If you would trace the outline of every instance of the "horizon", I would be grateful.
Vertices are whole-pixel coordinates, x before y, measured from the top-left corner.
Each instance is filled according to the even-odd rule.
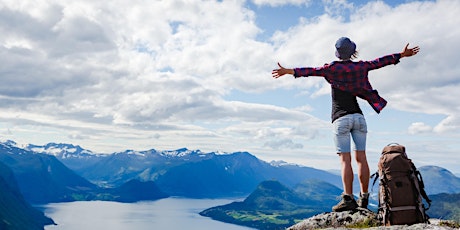
[[[0,54],[4,63],[0,67],[3,83],[0,89],[0,138],[23,144],[70,143],[95,152],[106,153],[147,149],[199,149],[204,152],[230,152],[246,151],[267,162],[279,160],[324,170],[339,169],[340,163],[334,149],[330,118],[331,105],[330,87],[324,79],[317,77],[295,79],[289,75],[275,80],[270,74],[278,62],[287,67],[318,67],[335,60],[334,45],[338,37],[347,36],[356,43],[359,54],[358,60],[370,60],[402,50],[407,43],[422,48],[416,56],[402,59],[399,64],[370,72],[369,79],[373,86],[389,104],[377,115],[365,101],[359,102],[368,123],[367,154],[371,169],[375,169],[384,145],[395,142],[404,145],[415,166],[434,165],[442,167],[458,175],[460,124],[460,95],[460,68],[457,64],[460,34],[455,28],[460,22],[460,1],[452,0],[395,1],[333,0],[313,1],[309,0],[163,1],[131,1],[111,3],[84,0],[70,1],[47,0],[39,2],[24,2],[7,0],[0,3],[0,14],[4,19],[0,25]]]
[[[260,160],[264,161],[269,164],[274,164],[285,163],[289,165],[297,165],[301,167],[308,167],[323,170],[335,174],[340,175],[340,168],[323,169],[312,166],[308,166],[291,162],[285,161],[281,159],[277,160],[266,161],[257,157],[257,156],[250,152],[246,151],[228,152],[216,151],[206,152],[199,149],[190,149],[186,147],[175,149],[159,149],[155,148],[134,150],[132,149],[125,149],[124,151],[110,152],[102,153],[93,151],[71,143],[58,143],[52,142],[42,145],[36,145],[32,143],[26,144],[19,144],[12,140],[1,140],[0,144],[9,143],[13,144],[18,147],[24,149],[33,151],[38,153],[46,153],[55,156],[57,152],[52,151],[56,149],[48,150],[42,149],[42,152],[37,151],[33,148],[29,149],[27,145],[33,145],[33,147],[44,147],[49,144],[64,145],[71,145],[75,147],[79,147],[83,150],[89,151],[89,154],[98,155],[106,155],[130,152],[138,153],[143,152],[147,152],[153,150],[160,153],[177,151],[184,150],[191,152],[197,151],[203,154],[228,155],[229,155],[241,152],[246,152],[254,156]],[[418,168],[425,166],[431,166],[440,167],[447,170],[457,177],[460,177],[460,173],[437,165],[431,165],[415,166]],[[377,167],[370,166],[372,172],[376,171]],[[58,150],[63,150],[62,148]]]

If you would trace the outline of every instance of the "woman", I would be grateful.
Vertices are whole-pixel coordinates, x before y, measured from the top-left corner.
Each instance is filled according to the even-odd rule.
[[[316,68],[308,67],[289,69],[282,66],[278,63],[279,69],[272,70],[272,77],[277,78],[287,74],[293,75],[296,79],[297,77],[322,76],[331,84],[332,106],[332,111],[331,115],[334,131],[334,141],[337,152],[340,158],[342,168],[341,172],[343,188],[342,200],[331,209],[338,212],[343,211],[352,210],[358,207],[367,208],[369,195],[368,190],[370,173],[365,151],[366,147],[367,125],[365,119],[357,101],[357,97],[361,98],[367,101],[374,110],[378,113],[384,108],[387,102],[372,87],[368,79],[368,72],[391,64],[398,64],[401,58],[413,56],[419,52],[419,47],[408,48],[409,44],[406,45],[402,52],[389,55],[370,61],[361,61],[355,62],[351,60],[357,57],[356,44],[346,37],[340,37],[335,44],[336,50],[335,55],[339,60]],[[361,187],[359,200],[356,202],[353,195],[353,182],[354,176],[351,161],[351,138],[353,141],[354,153],[358,168],[358,175]]]

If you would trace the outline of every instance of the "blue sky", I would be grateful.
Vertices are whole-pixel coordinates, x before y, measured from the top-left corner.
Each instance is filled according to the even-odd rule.
[[[186,1],[123,1],[111,2],[88,0],[66,1],[49,0],[26,2],[5,0],[0,3],[0,55],[3,61],[0,70],[2,81],[0,88],[0,139],[16,141],[21,144],[72,143],[99,153],[151,149],[168,150],[182,148],[224,152],[247,151],[266,161],[280,160],[322,169],[338,169],[339,163],[333,147],[330,118],[331,102],[329,85],[319,77],[297,79],[287,76],[274,80],[270,74],[278,62],[288,67],[319,66],[335,60],[334,43],[340,36],[347,36],[357,43],[359,59],[366,60],[401,51],[407,43],[421,46],[421,52],[416,56],[404,59],[397,65],[373,71],[370,75],[371,83],[389,103],[381,114],[377,114],[364,102],[360,102],[369,125],[368,158],[374,170],[381,150],[387,143],[396,142],[406,145],[410,155],[417,166],[438,165],[458,174],[460,124],[459,79],[460,67],[457,63],[460,37],[459,24],[460,2],[455,0],[423,1],[280,0]]]

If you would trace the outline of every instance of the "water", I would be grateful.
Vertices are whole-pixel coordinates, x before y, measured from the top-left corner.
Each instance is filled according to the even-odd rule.
[[[175,198],[168,198],[155,201],[132,203],[124,203],[101,201],[85,201],[47,204],[40,208],[46,215],[54,220],[59,225],[51,226],[46,226],[44,230],[99,230],[103,229],[118,230],[143,230],[162,229],[181,230],[185,229],[190,230],[216,229],[223,230],[247,230],[251,228],[216,221],[206,217],[200,216],[199,212],[205,209],[216,206],[230,203],[235,200],[223,199],[197,199]]]

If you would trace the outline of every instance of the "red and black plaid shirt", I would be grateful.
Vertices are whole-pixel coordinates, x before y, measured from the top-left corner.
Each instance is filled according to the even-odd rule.
[[[372,88],[368,78],[368,72],[391,64],[397,64],[402,56],[398,53],[389,55],[378,58],[372,61],[361,61],[357,62],[349,61],[336,61],[329,64],[326,64],[322,67],[313,68],[309,67],[299,68],[295,68],[295,77],[322,76],[331,84],[331,87],[339,89],[343,91],[349,92],[367,101],[378,114],[386,105],[386,100],[379,96],[378,92]]]

